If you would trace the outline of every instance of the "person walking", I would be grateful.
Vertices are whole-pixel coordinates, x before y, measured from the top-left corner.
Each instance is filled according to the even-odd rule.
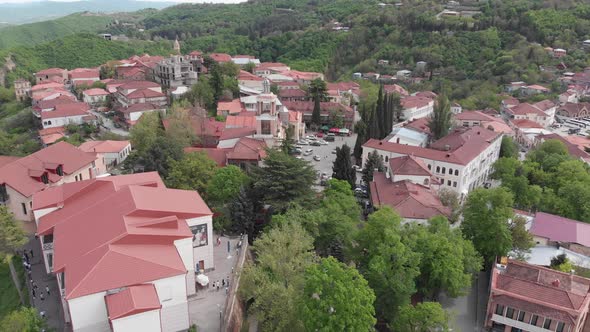
[[[41,302],[42,300],[43,302],[45,298],[44,297],[43,291],[40,291],[40,294],[39,294]]]
[[[23,256],[25,262],[29,263],[29,256],[26,251],[24,251]]]
[[[36,299],[36,292],[34,288],[33,287],[31,294],[32,293],[33,300],[34,299]]]
[[[45,289],[47,293],[47,296],[50,296],[50,290],[47,284],[45,288]]]

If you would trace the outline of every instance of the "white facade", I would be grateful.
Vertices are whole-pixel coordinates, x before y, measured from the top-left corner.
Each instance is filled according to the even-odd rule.
[[[150,332],[161,332],[161,327],[160,312],[158,309],[149,311],[130,316],[124,317],[117,319],[111,321],[112,327],[112,332],[129,332],[133,331]]]
[[[214,242],[213,235],[212,216],[205,216],[196,218],[187,219],[187,223],[189,227],[195,234],[195,229],[199,226],[206,225],[207,237],[207,245],[200,245],[203,243],[193,243],[193,257],[192,268],[194,271],[197,265],[201,266],[203,270],[207,271],[214,268],[214,261],[213,248]]]
[[[88,104],[99,104],[105,102],[106,102],[107,96],[109,95],[88,95],[84,94],[83,97],[83,101]]]
[[[440,182],[440,188],[447,188],[456,192],[460,195],[462,194],[466,195],[470,191],[481,186],[492,172],[492,165],[499,157],[501,141],[501,135],[475,158],[465,165],[441,161],[422,157],[414,155],[415,158],[422,161]],[[363,147],[363,169],[369,153],[376,151],[387,162],[392,158],[400,157],[407,155],[399,153]]]
[[[73,116],[59,117],[43,119],[42,124],[44,129],[65,126],[69,124],[75,124],[79,125],[85,122],[84,119],[87,115],[75,115]]]
[[[416,106],[402,109],[402,114],[403,119],[407,120],[416,119],[427,117],[429,116],[433,113],[434,109],[434,101],[431,100],[428,104],[421,106]]]

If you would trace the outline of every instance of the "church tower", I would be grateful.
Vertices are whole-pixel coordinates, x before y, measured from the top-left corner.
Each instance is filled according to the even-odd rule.
[[[174,50],[176,54],[181,54],[180,51],[180,44],[178,40],[178,36],[177,36],[174,42]]]

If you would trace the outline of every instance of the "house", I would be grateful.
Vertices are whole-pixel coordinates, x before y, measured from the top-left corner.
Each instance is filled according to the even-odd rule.
[[[66,95],[61,95],[53,99],[41,100],[36,103],[32,108],[33,114],[39,118],[40,118],[42,112],[54,111],[57,105],[63,104],[67,104],[78,103],[74,96]]]
[[[199,114],[190,116],[190,122],[193,132],[198,139],[198,146],[200,147],[213,148],[218,146],[220,138],[225,130],[226,122],[216,121],[215,118],[205,116],[207,111],[203,110]],[[165,129],[169,129],[169,120],[165,118],[162,122]]]
[[[305,101],[309,99],[307,92],[300,89],[282,89],[278,91],[278,96],[281,101]],[[338,91],[328,90],[328,94],[331,101],[339,103],[341,97]],[[330,96],[330,91],[336,92]]]
[[[122,108],[118,108],[117,112],[121,114],[123,119],[124,119],[128,126],[132,126],[136,124],[139,119],[143,114],[153,112],[160,112],[161,114],[165,114],[166,110],[165,108],[157,104],[147,103],[139,103],[135,104],[131,104],[129,107]]]
[[[430,129],[428,125],[429,121],[429,118],[422,118],[418,119],[407,121],[403,123],[403,127],[406,128],[411,129],[418,132],[423,133],[427,135],[431,135],[431,133]]]
[[[532,104],[533,106],[542,111],[548,116],[549,120],[549,125],[553,124],[555,120],[555,116],[557,108],[557,105],[553,102],[549,100],[543,100],[536,103]]]
[[[258,76],[243,70],[240,70],[240,71],[237,78],[238,82],[239,85],[262,92],[263,90],[263,84],[264,78]]]
[[[559,106],[556,111],[556,115],[560,117],[567,118],[582,118],[590,116],[590,103],[585,102],[581,103],[569,103],[569,102]]]
[[[583,222],[570,219],[563,217],[542,212],[537,212],[534,217],[530,227],[529,232],[533,235],[533,239],[537,245],[546,246],[551,245],[564,247],[572,251],[585,255],[590,256],[590,224]]]
[[[456,115],[462,112],[463,110],[462,106],[459,104],[454,102],[453,104],[452,102],[450,109],[452,113]]]
[[[329,102],[320,102],[320,111],[321,123],[325,125],[330,125],[335,122],[335,117],[342,117],[344,128],[352,129],[355,119],[354,110],[350,107],[339,103]],[[311,122],[314,105],[314,101],[286,101],[282,103],[288,110],[302,113],[304,122],[309,125]]]
[[[218,103],[217,110],[217,115],[220,116],[237,115],[240,113],[245,111],[240,100],[241,99],[235,99],[230,102],[219,101]]]
[[[117,66],[115,70],[115,77],[120,80],[130,80],[143,81],[148,79],[146,67],[141,65],[135,65],[131,66]]]
[[[76,87],[81,86],[91,86],[95,82],[100,81],[100,77],[99,68],[78,68],[68,72],[68,79],[71,84]]]
[[[426,147],[428,143],[429,139],[429,134],[409,128],[403,127],[395,127],[392,131],[385,139],[389,142],[394,143],[413,146]]]
[[[194,70],[193,65],[189,56],[174,55],[174,56],[161,60],[154,69],[154,73],[155,81],[166,88],[176,88],[182,86],[191,86],[197,83],[198,79],[198,73]]]
[[[66,142],[59,142],[30,155],[13,161],[0,167],[0,199],[15,216],[19,220],[33,221],[33,216],[31,212],[33,194],[52,186],[96,177],[104,172],[103,160],[98,159],[95,153],[87,153]]]
[[[74,102],[76,103],[61,104],[55,105],[55,110],[46,112],[41,112],[41,121],[44,129],[55,127],[62,127],[71,124],[79,125],[83,123],[96,121],[96,117],[89,112],[89,108],[87,104],[79,102]]]
[[[31,97],[31,85],[30,81],[23,79],[18,79],[14,81],[14,87],[16,98],[17,100],[22,102],[23,101]]]
[[[281,90],[288,89],[300,89],[301,87],[299,84],[293,81],[286,81],[282,82],[277,82],[276,85],[279,91]],[[330,84],[334,84],[332,83],[328,83],[328,89],[332,89],[330,87]]]
[[[514,260],[504,258],[500,264],[495,264],[491,272],[490,291],[485,318],[485,327],[496,330],[511,331],[519,330],[526,331],[583,331],[585,324],[590,302],[590,280],[585,278],[543,267],[537,266]]]
[[[186,153],[197,152],[201,152],[205,153],[221,167],[229,165],[235,165],[245,170],[250,165],[261,165],[262,161],[266,156],[267,144],[262,140],[256,139],[249,137],[240,137],[232,141],[233,144],[226,144],[225,147],[206,148],[189,147],[184,149]]]
[[[290,67],[282,63],[263,62],[258,65],[254,69],[253,73],[258,76],[262,77],[266,77],[271,74],[275,74],[283,72],[290,71],[291,69]]]
[[[401,117],[404,120],[409,120],[423,118],[430,116],[434,110],[434,100],[428,97],[413,96],[409,96],[401,99],[402,112]]]
[[[107,167],[112,167],[117,165],[123,162],[128,156],[131,152],[131,145],[130,141],[125,140],[121,141],[105,140],[107,141],[88,141],[81,144],[78,148],[85,152],[89,152],[96,153],[98,158],[103,158],[103,164]]]
[[[477,126],[486,128],[499,133],[502,133],[509,136],[514,136],[514,131],[503,119],[498,116],[493,116],[480,111],[466,111],[461,113],[454,115],[454,120],[457,126],[468,127],[473,127]]]
[[[396,77],[399,79],[403,79],[408,78],[410,77],[412,72],[409,70],[401,70],[396,72]]]
[[[66,69],[56,68],[49,68],[35,73],[36,83],[39,84],[49,82],[53,82],[63,84],[67,81],[68,77],[68,72]]]
[[[65,320],[73,331],[183,331],[189,329],[188,297],[196,294],[196,272],[202,273],[214,269],[213,246],[212,213],[196,191],[167,189],[156,172],[99,178],[55,187],[33,196],[33,207],[46,268],[56,276]]]
[[[504,98],[501,103],[501,107],[502,111],[506,112],[510,109],[518,105],[520,102],[517,98],[511,97],[506,97],[508,98]]]
[[[565,57],[567,55],[567,51],[564,49],[558,48],[554,48],[556,49],[553,49],[552,55],[554,58],[558,58]]]
[[[559,98],[559,102],[560,104],[573,103],[578,103],[578,96],[576,90],[570,89],[565,92],[560,94],[558,98]]]
[[[280,73],[275,73],[277,74],[270,74],[265,76],[265,78],[275,84],[279,84],[284,82],[288,82],[297,84],[299,87],[300,83],[295,81],[293,77],[285,75]]]
[[[549,93],[551,91],[547,88],[539,85],[529,85],[528,86],[524,86],[521,90],[522,94],[529,96],[532,95],[545,93]]]
[[[535,146],[538,142],[538,136],[542,135],[551,134],[552,132],[546,129],[537,122],[526,119],[516,119],[509,122],[513,129],[515,133],[514,137],[517,142],[523,146],[530,148]]]
[[[46,147],[52,144],[65,137],[67,132],[65,128],[66,127],[50,127],[52,128],[42,129],[38,130],[39,137],[44,147],[45,146]]]
[[[315,72],[305,72],[293,70],[289,70],[281,73],[283,75],[290,77],[296,82],[303,85],[307,85],[311,84],[311,82],[317,79],[324,80],[324,74]]]
[[[118,103],[121,107],[126,108],[134,104],[147,103],[154,104],[160,106],[167,106],[167,97],[162,92],[160,85],[156,83],[147,81],[131,81],[117,86],[117,93],[114,95]]]
[[[371,202],[374,207],[390,206],[401,216],[404,222],[418,222],[425,225],[430,218],[441,215],[451,217],[451,209],[443,205],[434,190],[438,185],[437,181],[424,163],[413,156],[404,156],[390,159],[388,169],[385,173],[375,172],[373,176],[373,180],[370,184]]]
[[[551,125],[554,121],[554,117],[546,113],[540,108],[536,106],[538,103],[534,105],[527,103],[521,103],[516,106],[507,110],[507,114],[508,113],[512,119],[519,120],[523,119],[532,121],[538,123],[542,127],[547,127]],[[555,110],[555,105],[550,105],[550,114],[554,114]],[[542,106],[543,107],[548,105]]]
[[[480,127],[471,128],[457,128],[448,135],[434,142],[428,147],[405,145],[382,140],[371,139],[364,143],[362,158],[364,164],[368,158],[368,154],[375,151],[388,163],[391,158],[407,156],[413,156],[426,165],[428,170],[435,176],[440,185],[456,192],[460,195],[465,195],[470,191],[483,185],[492,171],[492,166],[499,156],[502,134]]]
[[[387,84],[383,85],[383,91],[388,94],[396,93],[403,97],[408,96],[409,96],[409,94],[407,90],[401,86],[397,84]]]
[[[255,57],[247,55],[236,55],[231,58],[232,62],[237,65],[241,67],[251,63],[255,65],[259,65],[260,64],[260,60],[255,58]]]
[[[84,90],[82,94],[83,94],[83,101],[88,104],[90,105],[97,106],[106,103],[107,99],[110,94],[106,90],[99,88],[91,88],[93,89]]]
[[[229,54],[223,53],[212,53],[208,55],[212,60],[218,63],[232,62],[232,58]]]

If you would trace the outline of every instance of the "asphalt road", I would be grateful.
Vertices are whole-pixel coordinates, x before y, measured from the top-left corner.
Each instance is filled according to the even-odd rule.
[[[309,161],[314,167],[319,174],[326,173],[328,177],[331,177],[333,164],[336,156],[334,152],[336,148],[346,144],[353,150],[356,139],[356,134],[344,137],[336,137],[335,142],[328,142],[328,145],[314,146],[305,145],[301,146],[302,150],[305,151],[309,149],[313,150],[312,154],[307,156],[301,155],[303,159]],[[319,162],[312,159],[317,155],[321,157]],[[306,135],[315,135],[315,132],[307,132]],[[319,182],[319,176],[318,178],[318,184]]]

